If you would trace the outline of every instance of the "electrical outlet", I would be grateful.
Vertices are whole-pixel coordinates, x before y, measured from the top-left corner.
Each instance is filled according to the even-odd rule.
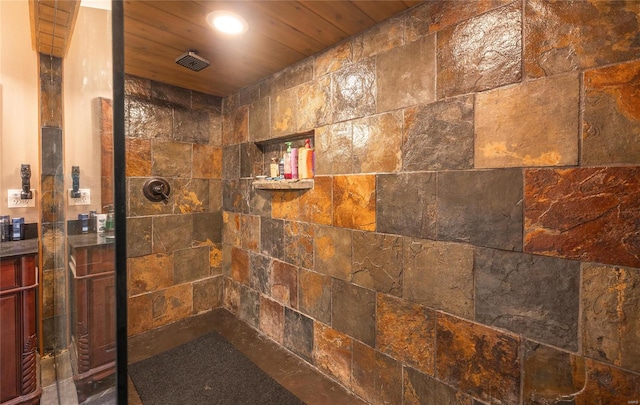
[[[90,205],[90,189],[79,189],[80,196],[79,198],[75,198],[71,197],[72,189],[69,189],[69,205]]]
[[[8,189],[8,208],[30,208],[35,207],[35,200],[36,194],[34,189],[31,189],[32,194],[33,198],[29,199],[21,199],[21,195],[22,189]]]

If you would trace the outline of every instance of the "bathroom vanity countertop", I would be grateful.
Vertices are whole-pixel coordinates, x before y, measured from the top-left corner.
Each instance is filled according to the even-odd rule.
[[[29,239],[17,241],[13,241],[0,243],[0,258],[30,254],[38,254],[38,240],[34,238],[33,239]]]
[[[108,245],[115,243],[115,238],[111,237],[107,237],[103,235],[95,233],[89,233],[85,234],[72,235],[68,236],[68,241],[71,248],[89,247],[93,246]]]

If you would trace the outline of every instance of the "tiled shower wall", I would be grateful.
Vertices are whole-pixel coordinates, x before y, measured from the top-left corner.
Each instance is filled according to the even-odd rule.
[[[222,188],[223,204],[224,307],[287,348],[372,403],[462,403],[543,404],[561,399],[606,404],[640,401],[640,209],[640,3],[633,1],[430,1],[224,99]],[[253,190],[251,176],[266,174],[256,142],[315,129],[316,176],[312,191]]]
[[[128,334],[133,335],[221,306],[222,289],[221,248],[222,215],[221,211],[222,131],[221,99],[192,91],[127,75],[125,79],[125,101],[126,169],[128,200],[127,236],[128,274]],[[168,180],[171,190],[168,202],[150,202],[144,197],[142,189],[144,183],[153,176]]]

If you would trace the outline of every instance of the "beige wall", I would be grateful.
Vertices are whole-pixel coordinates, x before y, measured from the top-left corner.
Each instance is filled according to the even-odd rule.
[[[37,190],[39,181],[38,124],[38,87],[37,54],[32,48],[30,31],[28,2],[22,1],[2,0],[0,4],[0,213],[14,217],[23,216],[27,222],[38,222],[38,208],[7,209],[7,188],[21,188],[20,167],[23,163],[30,164],[32,173],[31,182],[32,188]]]
[[[100,141],[98,131],[92,129],[91,101],[98,97],[112,99],[111,13],[107,10],[86,7],[82,6],[79,11],[71,44],[65,61],[63,74],[65,146],[64,172],[65,190],[71,189],[71,166],[80,166],[80,188],[89,188],[91,193],[91,206],[67,206],[67,219],[76,219],[78,213],[86,213],[91,210],[102,211],[100,180],[101,176]],[[65,195],[65,204],[68,200],[68,195]]]

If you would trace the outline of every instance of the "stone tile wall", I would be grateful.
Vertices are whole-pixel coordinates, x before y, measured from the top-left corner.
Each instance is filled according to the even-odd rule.
[[[221,210],[222,138],[221,99],[203,94],[127,75],[125,82],[126,171],[128,200],[127,236],[128,252],[128,333],[134,335],[220,306],[222,294],[222,214]],[[171,191],[168,203],[148,201],[143,195],[142,186],[150,177],[162,177],[170,183]]]
[[[65,349],[67,345],[67,329],[66,262],[65,205],[63,163],[63,110],[62,81],[63,63],[62,59],[40,54],[39,63],[40,93],[40,116],[41,128],[39,136],[40,140],[41,158],[40,188],[41,192],[40,207],[42,251],[40,262],[41,273],[42,325],[41,333],[43,345],[43,353],[49,354]],[[31,179],[32,183],[38,181],[36,174]]]
[[[267,336],[315,366],[373,404],[459,403],[463,404],[634,403],[640,399],[640,318],[640,209],[640,2],[562,1],[531,0],[433,1],[425,3],[224,99],[222,166],[224,306]],[[316,176],[312,191],[268,191],[252,189],[251,176],[262,174],[261,154],[251,153],[253,142],[304,132],[315,129]]]

